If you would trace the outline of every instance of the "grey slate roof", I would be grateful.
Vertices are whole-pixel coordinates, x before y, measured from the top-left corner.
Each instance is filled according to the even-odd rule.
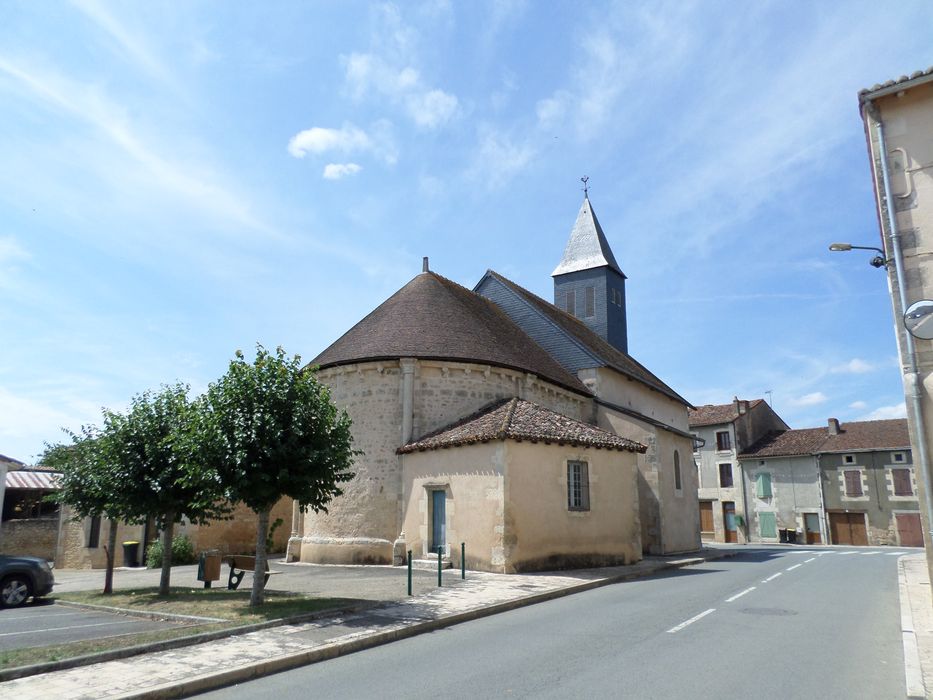
[[[419,274],[316,357],[310,364],[323,368],[366,361],[388,360],[406,357],[488,364],[532,373],[557,385],[586,396],[593,395],[578,378],[563,367],[529,337],[491,301],[433,272]]]
[[[486,275],[493,277],[518,295],[545,317],[555,326],[594,358],[594,366],[607,366],[689,407],[692,405],[633,358],[612,345],[588,327],[580,320],[492,270],[487,270]]]
[[[470,416],[401,447],[396,452],[400,454],[446,448],[506,439],[583,447],[644,453],[647,449],[644,445],[557,413],[534,403],[517,398],[499,400],[488,405]]]
[[[738,456],[742,458],[753,458],[783,456],[800,456],[812,454],[873,450],[893,450],[910,449],[909,431],[906,419],[890,419],[886,420],[864,421],[841,423],[839,433],[831,436],[827,427],[790,430],[780,433],[773,433],[759,440]]]
[[[585,197],[560,262],[552,274],[553,276],[605,266],[609,266],[624,277],[623,273],[615,259],[611,249],[587,197]]]
[[[907,89],[913,86],[933,79],[933,65],[925,70],[919,70],[914,72],[909,76],[903,75],[896,79],[887,81],[859,91],[859,97],[861,102],[878,97],[884,94],[902,89]]]

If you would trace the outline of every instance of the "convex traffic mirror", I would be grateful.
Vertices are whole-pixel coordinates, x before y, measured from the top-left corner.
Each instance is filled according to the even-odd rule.
[[[917,338],[924,339],[933,339],[933,301],[929,300],[920,300],[910,305],[907,309],[904,315],[904,324],[909,333]]]

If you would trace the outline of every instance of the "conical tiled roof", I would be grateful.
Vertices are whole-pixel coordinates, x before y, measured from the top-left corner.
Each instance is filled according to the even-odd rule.
[[[564,252],[561,262],[553,272],[552,276],[607,266],[624,276],[615,258],[593,210],[588,197],[585,197]]]
[[[491,301],[433,272],[427,272],[418,275],[354,326],[310,363],[323,368],[357,362],[396,359],[404,357],[458,361],[493,365],[533,373],[569,390],[589,396],[590,392],[579,379],[564,368],[520,329]]]

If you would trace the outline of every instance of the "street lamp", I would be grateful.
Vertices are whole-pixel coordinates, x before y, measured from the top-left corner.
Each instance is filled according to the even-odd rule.
[[[854,250],[852,249],[877,251],[880,255],[873,257],[868,263],[877,269],[883,267],[891,261],[885,258],[885,252],[883,249],[876,247],[854,245],[847,243],[834,243],[829,246],[829,250],[835,252],[844,252]]]

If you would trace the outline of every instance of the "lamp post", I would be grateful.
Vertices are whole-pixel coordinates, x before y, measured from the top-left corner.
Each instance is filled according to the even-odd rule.
[[[845,252],[853,250],[866,250],[877,251],[880,255],[874,256],[868,263],[876,268],[880,268],[886,265],[891,261],[885,258],[885,251],[878,247],[866,246],[860,246],[847,243],[834,243],[829,246],[829,250],[835,252]]]

